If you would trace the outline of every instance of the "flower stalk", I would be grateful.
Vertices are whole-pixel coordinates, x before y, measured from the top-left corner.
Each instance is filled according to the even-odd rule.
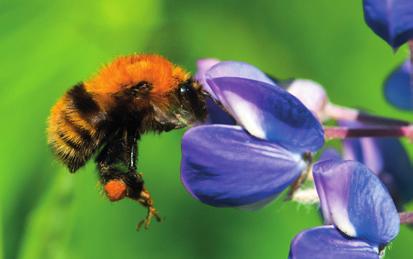
[[[304,171],[291,186],[286,198],[287,201],[292,199],[295,193],[302,185],[311,175],[312,166],[313,158],[311,153],[309,152],[303,154],[303,159],[306,163],[306,167]]]
[[[400,224],[413,224],[413,212],[401,212],[403,213],[399,213],[400,219]]]
[[[408,43],[409,48],[410,52],[410,58],[412,66],[413,64],[413,39],[411,40],[409,40]]]
[[[410,56],[411,68],[413,68],[413,39],[411,40],[409,40],[408,43],[409,48],[410,52]],[[410,88],[413,93],[413,74],[411,70],[410,72]]]
[[[356,109],[337,105],[332,103],[326,104],[325,113],[331,119],[338,120],[357,121],[366,124],[384,125],[389,126],[407,126],[411,124],[407,121],[391,118],[369,114]]]
[[[326,140],[338,139],[354,138],[367,137],[406,137],[412,140],[413,136],[413,128],[412,124],[407,126],[397,126],[365,127],[361,128],[339,127],[327,127],[324,129]]]

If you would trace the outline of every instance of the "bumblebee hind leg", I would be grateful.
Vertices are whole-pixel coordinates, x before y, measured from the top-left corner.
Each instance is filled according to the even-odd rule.
[[[136,133],[132,134],[125,131],[119,133],[109,141],[97,156],[96,161],[100,177],[100,180],[104,187],[105,192],[108,198],[112,201],[116,201],[127,197],[138,202],[148,210],[146,218],[138,223],[137,230],[138,230],[143,226],[147,229],[153,217],[158,221],[162,221],[153,205],[153,201],[149,193],[144,186],[144,182],[141,174],[137,173],[136,159],[137,155],[137,144],[138,136]]]
[[[143,179],[142,181],[142,187],[140,193],[134,193],[133,196],[128,196],[129,198],[137,200],[138,202],[148,210],[146,218],[140,221],[137,225],[138,232],[143,225],[147,230],[151,222],[152,218],[155,218],[159,223],[161,220],[161,218],[157,212],[153,205],[153,201],[149,193],[143,184]],[[129,152],[129,156],[128,171],[131,175],[138,175],[142,180],[142,174],[136,172],[137,168],[136,164],[137,156],[137,145],[138,137],[136,133],[132,133],[127,135],[126,139]]]
[[[146,230],[149,226],[153,217],[154,218],[159,222],[161,221],[161,218],[157,212],[153,205],[153,200],[152,200],[149,192],[144,187],[142,191],[141,192],[140,197],[138,200],[138,202],[148,209],[146,218],[140,221],[137,225],[137,231],[139,231],[143,225]]]

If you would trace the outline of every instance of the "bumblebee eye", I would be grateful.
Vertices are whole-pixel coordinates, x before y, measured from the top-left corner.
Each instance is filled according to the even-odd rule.
[[[189,94],[192,90],[190,86],[186,85],[182,85],[179,90],[179,91],[181,95],[185,95]]]
[[[182,84],[178,89],[178,94],[181,104],[182,107],[189,111],[192,111],[197,118],[203,118],[205,113],[204,104],[204,98],[200,93],[200,91],[196,90],[194,87],[194,82],[191,80]]]

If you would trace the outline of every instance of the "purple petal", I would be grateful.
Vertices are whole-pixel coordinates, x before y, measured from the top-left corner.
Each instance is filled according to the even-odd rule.
[[[274,81],[271,79],[263,72],[259,69],[247,63],[242,62],[230,61],[225,61],[218,64],[214,65],[211,69],[207,71],[206,75],[206,79],[210,79],[226,77],[232,77],[248,79],[263,82],[271,85],[275,85]]]
[[[205,77],[205,73],[212,67],[216,64],[220,62],[220,60],[211,58],[207,58],[209,59],[201,59],[197,61],[197,72],[195,75],[195,79],[202,84],[204,90],[210,94],[213,98],[216,98],[214,94],[207,83],[206,82]]]
[[[364,0],[363,2],[365,19],[367,23],[373,31],[390,44],[393,48],[397,48],[409,40],[413,38],[413,1],[409,0]]]
[[[404,110],[413,111],[413,97],[412,72],[410,60],[407,60],[395,70],[391,74],[386,81],[384,87],[384,93],[387,101],[391,104],[400,109]]]
[[[328,259],[332,258],[337,259],[379,259],[378,248],[371,245],[363,241],[354,239],[350,239],[341,234],[337,229],[332,226],[325,226],[309,229],[301,232],[294,238],[291,244],[289,259]]]
[[[197,73],[195,77],[198,79],[197,77],[203,77],[208,70],[216,64],[222,62],[218,59],[212,58],[206,58],[204,59],[199,59],[197,62]]]
[[[318,161],[333,160],[337,160],[341,159],[341,156],[339,152],[334,148],[326,148],[321,155]]]
[[[381,155],[380,150],[376,142],[371,138],[361,138],[357,139],[345,139],[343,142],[343,158],[346,160],[355,160],[360,162],[366,165],[374,174],[378,175],[382,171],[383,165],[383,160]]]
[[[298,152],[317,151],[324,143],[324,133],[321,125],[311,112],[295,97],[279,87],[261,82],[247,79],[230,77],[216,78],[211,79],[207,74],[207,80],[210,85],[222,104],[230,114],[234,117],[236,121],[252,135],[258,138],[263,139],[277,143],[290,150]],[[221,64],[219,64],[213,67],[216,68]]]
[[[354,161],[346,161],[330,160],[314,164],[313,173],[317,191],[320,197],[323,214],[332,223],[348,236],[360,238],[373,244],[380,245],[387,244],[398,234],[400,221],[396,208],[389,194],[378,178],[366,167],[362,164]]]
[[[208,124],[220,124],[235,125],[236,123],[234,119],[210,98],[206,98],[206,104],[208,115],[206,121],[203,123]]]
[[[383,162],[382,170],[379,175],[381,180],[389,187],[393,187],[394,192],[396,192],[399,197],[396,197],[402,200],[400,201],[406,202],[410,201],[413,197],[413,169],[408,155],[403,145],[401,144],[399,139],[393,138],[383,138],[379,139],[375,139],[376,144],[380,152]]]
[[[385,185],[392,195],[394,201],[400,205],[413,199],[413,176],[413,169],[408,154],[398,138],[360,138],[358,139],[347,139],[343,141],[343,155],[344,159],[359,161],[371,169],[380,179]],[[340,122],[340,125],[363,127],[363,125],[359,123]]]
[[[235,125],[235,120],[231,116],[215,103],[211,98],[207,98],[206,103],[208,114],[208,116],[205,122],[207,124],[222,124]],[[211,58],[206,59],[201,59],[197,61],[197,72],[194,78],[201,83],[205,91],[209,93],[212,98],[216,99],[215,95],[207,83],[205,79],[205,73],[212,67],[218,63],[220,63],[220,60]]]
[[[372,170],[374,174],[378,175],[382,171],[383,165],[383,159],[381,155],[381,152],[377,144],[373,138],[351,138],[343,140],[343,159],[348,160],[355,160],[365,165]],[[361,128],[366,126],[356,121],[339,121],[339,126],[350,127],[354,127]]]
[[[182,145],[181,179],[186,189],[196,198],[209,205],[220,207],[237,207],[267,201],[280,193],[294,181],[301,173],[305,165],[300,155],[294,154],[275,144],[253,138],[238,126],[220,125],[207,125],[192,128],[186,132],[183,138]]]
[[[316,114],[318,118],[322,119],[324,116],[324,109],[328,102],[328,98],[326,93],[323,87],[318,83],[311,80],[301,79],[296,79],[288,86],[288,92],[296,97],[311,111]]]

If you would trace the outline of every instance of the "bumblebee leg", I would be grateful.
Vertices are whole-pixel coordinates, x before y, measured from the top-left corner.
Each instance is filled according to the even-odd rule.
[[[120,132],[110,141],[106,145],[102,150],[96,159],[97,165],[100,175],[101,182],[104,186],[107,197],[112,201],[116,201],[121,199],[127,197],[138,202],[148,210],[146,218],[139,223],[137,227],[139,229],[142,225],[147,229],[153,217],[158,221],[161,219],[153,205],[153,201],[149,193],[144,186],[144,182],[141,174],[137,172],[137,141],[139,138],[139,134],[135,131],[124,130]]]
[[[96,162],[99,173],[100,179],[103,185],[110,180],[119,178],[124,172],[122,172],[122,165],[124,162],[124,153],[123,138],[120,134],[116,134],[111,140],[107,142],[96,158],[95,162]]]
[[[127,162],[129,171],[132,172],[136,173],[137,167],[137,155],[138,151],[137,146],[137,142],[139,138],[139,134],[135,131],[133,130],[129,130],[125,132],[126,134],[125,138],[127,143],[126,142],[128,153],[126,157],[128,158],[126,162]]]
[[[157,211],[153,206],[153,201],[151,198],[150,194],[146,189],[144,186],[143,189],[140,194],[140,199],[139,197],[138,202],[148,209],[146,218],[145,219],[140,221],[137,225],[137,231],[139,231],[143,225],[146,230],[149,226],[153,217],[159,222],[161,221],[161,218],[157,212]]]
[[[149,229],[148,228],[151,222],[152,218],[154,218],[159,222],[162,220],[153,205],[153,201],[149,193],[143,184],[142,174],[136,172],[137,168],[136,163],[138,150],[137,147],[137,142],[140,136],[134,131],[128,131],[126,139],[127,139],[127,144],[129,152],[129,164],[128,168],[129,170],[128,174],[130,175],[129,177],[133,178],[135,174],[141,181],[142,187],[139,193],[134,192],[133,190],[138,190],[135,188],[131,188],[131,193],[126,194],[128,197],[137,201],[143,206],[147,209],[147,214],[146,218],[140,221],[137,225],[137,230],[139,231],[143,225],[145,229]]]
[[[112,137],[110,141],[108,141],[99,154],[96,159],[97,167],[99,172],[100,180],[103,186],[107,197],[112,201],[116,201],[128,196],[138,196],[142,189],[143,185],[143,181],[139,174],[138,176],[134,170],[129,170],[129,155],[130,155],[125,133],[122,131]]]

